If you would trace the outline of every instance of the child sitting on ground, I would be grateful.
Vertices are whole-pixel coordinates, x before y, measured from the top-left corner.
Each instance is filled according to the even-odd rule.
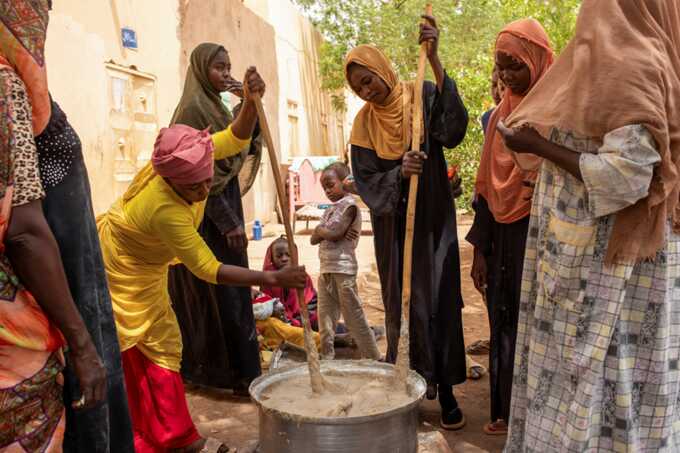
[[[324,213],[321,221],[312,234],[311,241],[312,245],[319,245],[320,268],[318,302],[319,331],[321,338],[321,354],[323,359],[333,359],[335,354],[334,349],[335,328],[341,314],[363,357],[378,360],[380,356],[375,337],[366,320],[357,291],[356,279],[358,268],[355,250],[358,244],[361,227],[361,215],[354,198],[342,185],[350,173],[346,164],[336,161],[324,170],[321,177],[321,183],[329,200],[333,203]]]
[[[253,291],[252,300],[254,317],[256,322],[256,328],[258,333],[262,338],[261,345],[261,349],[273,351],[285,342],[304,348],[304,335],[303,328],[292,324],[288,318],[285,307],[279,299],[257,291]],[[319,348],[320,342],[320,338],[318,333],[314,332],[314,340]]]
[[[294,327],[302,327],[302,318],[297,291],[279,287],[262,287],[261,292],[273,298],[280,300],[284,308],[285,322]],[[285,236],[281,236],[273,241],[270,245],[267,251],[263,268],[264,271],[270,271],[279,270],[287,266],[291,263],[291,258],[288,243]],[[304,290],[304,301],[309,312],[311,326],[314,331],[318,333],[317,298],[317,294],[311,278],[308,274]],[[336,346],[350,346],[347,330],[342,322],[337,324],[336,331]]]
[[[261,291],[271,297],[279,299],[282,303],[284,307],[287,320],[291,325],[298,327],[302,327],[302,319],[300,309],[300,302],[298,301],[297,290],[291,290],[280,287],[272,287],[262,286]],[[281,269],[289,265],[291,260],[288,244],[286,237],[282,236],[273,241],[268,248],[266,254],[263,269],[265,271],[272,271]],[[316,309],[317,301],[317,294],[312,281],[311,277],[307,275],[304,291],[304,298],[310,314],[310,319],[313,330],[318,330]]]

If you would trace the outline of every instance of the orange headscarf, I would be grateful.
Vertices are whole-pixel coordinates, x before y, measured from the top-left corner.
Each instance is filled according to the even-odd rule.
[[[551,70],[531,92],[519,108],[506,121],[510,127],[527,123],[533,126],[547,139],[552,128],[570,131],[583,136],[601,140],[607,133],[626,125],[643,124],[655,138],[661,161],[655,169],[648,196],[617,214],[607,252],[607,262],[620,261],[630,262],[653,257],[665,244],[667,218],[672,218],[675,230],[680,232],[680,216],[678,200],[680,189],[680,13],[680,2],[673,0],[584,0],[577,22],[575,35]]]
[[[11,66],[24,82],[31,104],[34,135],[38,135],[46,128],[51,112],[51,104],[48,91],[47,78],[44,55],[44,49],[48,19],[49,4],[48,0],[0,0],[0,65]]]
[[[365,67],[383,80],[390,89],[390,93],[384,105],[379,105],[367,102],[355,117],[350,138],[350,143],[361,147],[373,149],[380,158],[388,160],[400,160],[411,144],[411,128],[412,102],[414,94],[414,82],[401,82],[393,68],[390,60],[376,47],[369,45],[361,45],[352,49],[345,58],[345,78],[349,81],[347,70],[350,65],[354,63]]]
[[[476,192],[484,197],[495,220],[500,223],[511,223],[526,217],[530,212],[533,189],[529,184],[536,180],[536,172],[526,172],[517,166],[511,154],[505,147],[502,139],[496,128],[497,123],[508,116],[522,101],[525,95],[514,94],[507,86],[502,100],[490,118],[476,182]],[[530,91],[553,63],[553,53],[546,33],[540,23],[532,19],[522,19],[509,24],[499,33],[496,43],[496,52],[503,52],[522,62],[528,66],[531,76]]]

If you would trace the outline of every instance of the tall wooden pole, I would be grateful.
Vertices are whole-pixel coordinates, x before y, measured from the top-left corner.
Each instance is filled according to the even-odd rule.
[[[419,179],[418,175],[411,175],[409,183],[409,193],[407,207],[403,265],[402,288],[402,300],[401,321],[396,368],[396,373],[397,382],[406,385],[410,367],[409,334],[412,264],[412,257],[415,219]],[[414,90],[412,120],[412,127],[411,150],[416,151],[420,150],[421,127],[423,122],[422,102],[422,93],[427,59],[428,43],[423,42],[420,48],[418,64]],[[432,16],[432,4],[427,4],[425,8],[425,14]]]
[[[264,137],[268,152],[276,186],[280,209],[283,220],[293,266],[298,266],[299,262],[298,250],[294,240],[294,232],[291,225],[288,207],[285,203],[287,199],[281,175],[280,168],[271,133],[260,97],[256,95],[254,99],[258,115],[260,128]],[[321,393],[326,387],[326,383],[320,372],[319,355],[314,339],[303,289],[297,289],[297,296],[301,309],[304,333],[304,341],[313,393]]]

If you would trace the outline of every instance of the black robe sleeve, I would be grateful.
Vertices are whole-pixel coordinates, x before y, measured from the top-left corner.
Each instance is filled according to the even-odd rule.
[[[401,172],[401,161],[394,161],[394,165],[389,168],[385,168],[386,161],[379,158],[374,150],[352,144],[351,151],[351,156],[353,175],[359,194],[374,215],[385,215],[400,209],[403,202],[403,194],[407,190]]]
[[[214,195],[210,195],[206,203],[205,211],[205,215],[212,221],[222,234],[225,234],[238,227],[242,227],[243,223],[241,218],[238,214],[232,207],[229,202],[225,193]]]
[[[432,82],[425,82],[423,89],[427,101],[432,102],[432,108],[430,117],[428,130],[431,138],[435,140],[447,148],[454,148],[460,144],[465,136],[469,119],[467,111],[458,92],[456,84],[446,73],[441,94]]]
[[[479,248],[486,257],[491,254],[493,245],[492,242],[494,219],[486,201],[482,196],[478,194],[474,206],[475,214],[473,224],[465,239],[476,248]]]
[[[205,211],[204,215],[208,217],[215,224],[222,234],[226,234],[238,227],[243,227],[243,220],[241,212],[241,206],[234,206],[241,203],[235,203],[234,197],[240,196],[230,192],[238,192],[231,186],[235,183],[231,180],[221,194],[214,195],[210,195],[206,203]],[[257,153],[257,147],[262,145],[256,141],[260,134],[259,120],[257,121],[253,133],[249,151],[249,155],[253,155]],[[242,102],[234,107],[232,115],[235,119],[240,112],[242,106]]]
[[[396,161],[392,164],[388,161],[379,158],[374,150],[352,145],[351,152],[352,168],[357,187],[362,199],[374,215],[384,215],[395,211],[404,209],[405,199],[408,189],[407,181],[402,178],[400,161]],[[426,81],[423,87],[423,97],[426,104],[424,113],[430,111],[426,130],[429,140],[433,140],[446,147],[452,148],[458,145],[463,139],[467,130],[468,118],[467,111],[457,90],[456,83],[446,75],[441,94],[432,82]]]
[[[495,109],[496,108],[491,108],[484,113],[481,118],[482,132],[486,135],[488,124],[493,113]]]

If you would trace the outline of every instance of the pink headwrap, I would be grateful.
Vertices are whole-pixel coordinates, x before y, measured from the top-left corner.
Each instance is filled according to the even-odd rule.
[[[154,146],[154,150],[151,159],[154,170],[159,175],[167,178],[178,184],[192,184],[204,181],[213,176],[213,144],[211,136],[207,129],[202,131],[180,124],[176,124],[168,128],[161,129]]]

